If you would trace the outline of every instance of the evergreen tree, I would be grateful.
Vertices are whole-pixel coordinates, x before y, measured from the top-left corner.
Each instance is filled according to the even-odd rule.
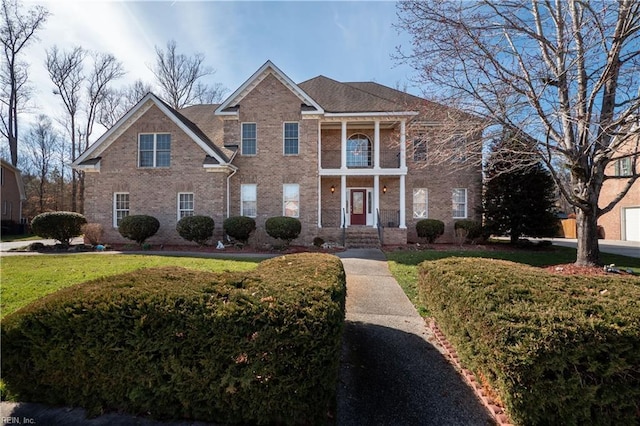
[[[547,237],[555,235],[558,224],[556,214],[556,196],[554,182],[550,174],[535,157],[527,143],[507,135],[493,146],[486,170],[486,182],[483,204],[486,231],[492,234],[509,236],[512,244],[516,243],[521,236],[538,237]]]

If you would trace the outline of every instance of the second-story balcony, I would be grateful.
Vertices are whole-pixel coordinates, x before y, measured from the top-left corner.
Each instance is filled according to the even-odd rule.
[[[374,168],[375,162],[374,153],[370,150],[364,150],[360,151],[347,151],[346,156],[346,167],[349,169],[361,169]],[[340,169],[342,165],[342,150],[321,150],[321,169]],[[400,153],[398,149],[395,150],[381,150],[379,158],[379,168],[394,169],[400,168]]]

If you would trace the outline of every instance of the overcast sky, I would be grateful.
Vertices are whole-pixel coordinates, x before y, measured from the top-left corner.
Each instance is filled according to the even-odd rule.
[[[212,83],[222,83],[232,93],[265,62],[269,59],[294,81],[298,83],[318,75],[323,75],[341,81],[375,81],[392,87],[408,84],[413,72],[407,65],[399,65],[391,57],[398,45],[409,46],[408,36],[399,33],[392,25],[397,21],[395,1],[312,2],[252,1],[206,1],[194,2],[172,1],[119,2],[73,1],[25,1],[24,6],[44,5],[52,14],[39,34],[39,41],[31,45],[24,58],[30,63],[30,81],[35,90],[33,101],[38,107],[31,112],[44,113],[53,117],[62,115],[61,101],[52,94],[53,87],[44,65],[46,49],[54,45],[65,50],[79,45],[86,49],[111,53],[122,62],[128,74],[115,85],[125,85],[139,78],[153,83],[153,76],[149,70],[155,59],[154,46],[165,46],[167,41],[176,39],[178,52],[189,54],[199,52],[205,55],[207,64],[218,71],[208,80]],[[419,89],[409,86],[409,92],[420,94]],[[105,129],[96,129],[93,136],[98,137]],[[27,114],[21,121],[32,120]]]

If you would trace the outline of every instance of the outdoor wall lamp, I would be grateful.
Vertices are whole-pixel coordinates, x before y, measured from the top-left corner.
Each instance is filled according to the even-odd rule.
[[[332,194],[335,193],[335,187],[333,184],[330,189],[330,190]]]
[[[387,189],[386,185],[385,184],[382,189],[384,195],[385,193],[386,195]]]

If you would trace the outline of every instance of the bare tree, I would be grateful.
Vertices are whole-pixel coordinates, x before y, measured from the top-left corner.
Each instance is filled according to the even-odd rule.
[[[419,80],[438,92],[440,100],[479,116],[495,126],[518,131],[536,141],[534,149],[550,171],[564,198],[576,209],[578,226],[577,265],[599,264],[597,218],[608,211],[626,194],[638,177],[635,163],[623,189],[608,205],[599,208],[598,201],[603,182],[613,176],[605,176],[606,166],[623,155],[638,159],[637,139],[640,133],[638,122],[640,107],[640,2],[632,0],[596,0],[588,2],[576,0],[540,1],[532,0],[423,1],[412,0],[398,3],[399,28],[408,32],[413,40],[410,53],[399,51],[398,59],[410,63],[419,73]],[[630,153],[621,154],[623,146],[636,146]],[[570,171],[570,181],[562,179],[564,167]],[[496,133],[486,132],[492,139]]]
[[[8,140],[12,165],[16,166],[18,161],[18,115],[30,97],[30,91],[27,84],[28,78],[28,64],[19,60],[21,52],[32,40],[36,39],[35,33],[44,25],[50,13],[43,6],[36,6],[30,9],[23,15],[20,10],[22,5],[16,0],[2,0],[2,9],[0,13],[0,40],[3,46],[3,64],[0,73],[1,94],[0,105],[0,118],[2,122],[1,134]]]
[[[167,43],[166,51],[156,46],[156,64],[151,70],[154,74],[162,92],[161,95],[173,108],[178,109],[197,103],[210,103],[219,101],[224,93],[224,89],[219,85],[212,86],[202,83],[201,79],[215,73],[214,69],[204,64],[204,54],[198,53],[190,57],[177,52],[176,42],[172,40]]]
[[[130,109],[136,104],[148,93],[152,91],[151,86],[141,80],[136,80],[134,83],[121,89],[109,89],[105,94],[98,116],[98,122],[106,128],[110,128]]]
[[[71,144],[70,150],[72,162],[77,157],[79,149],[79,142],[76,137],[76,124],[77,116],[80,106],[80,100],[82,85],[84,79],[83,70],[83,63],[86,53],[81,47],[76,47],[69,51],[59,51],[56,45],[47,51],[46,66],[52,81],[56,88],[53,93],[60,96],[65,108],[68,119],[67,129],[69,133]],[[78,211],[78,172],[74,170],[72,173],[72,194],[71,207],[72,211]]]
[[[32,125],[27,137],[26,144],[28,148],[31,169],[34,173],[37,180],[37,187],[36,191],[38,207],[38,213],[45,212],[46,191],[56,153],[59,142],[59,136],[54,128],[50,119],[44,115],[38,115],[36,123]]]

